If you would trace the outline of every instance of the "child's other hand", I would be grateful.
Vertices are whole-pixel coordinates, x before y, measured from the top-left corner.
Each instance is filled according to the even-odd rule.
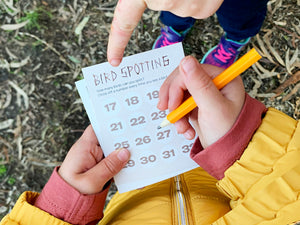
[[[181,62],[178,68],[172,72],[172,73],[163,84],[160,90],[158,108],[161,110],[174,110],[188,97],[192,95],[198,107],[187,116],[175,123],[177,132],[182,134],[188,139],[193,139],[195,135],[195,130],[199,136],[201,143],[204,148],[214,143],[228,132],[235,122],[244,104],[245,93],[243,84],[241,78],[239,77],[235,79],[219,91],[211,80],[223,71],[223,69],[214,66],[201,64],[194,58],[190,56],[186,56]],[[193,123],[195,129],[190,125],[189,120]]]
[[[104,158],[102,150],[99,144],[91,125],[87,127],[83,134],[77,142],[72,146],[60,168],[58,172],[64,180],[83,194],[94,194],[102,191],[103,188],[106,183],[123,168],[129,159],[130,155],[129,151],[126,149],[122,149],[112,152],[108,157]]]

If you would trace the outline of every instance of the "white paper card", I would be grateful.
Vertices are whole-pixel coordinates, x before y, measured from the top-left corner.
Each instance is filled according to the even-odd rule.
[[[159,111],[156,107],[158,100],[158,94],[160,87],[165,79],[179,64],[184,55],[181,43],[172,45],[123,58],[123,60],[119,67],[112,67],[108,62],[88,67],[82,69],[84,77],[83,80],[76,82],[77,88],[97,137],[106,157],[109,153],[121,147],[128,148],[131,154],[131,158],[127,164],[114,178],[116,184],[119,192],[121,193],[143,187],[180,174],[195,168],[198,166],[189,156],[190,149],[194,141],[188,141],[181,135],[177,134],[175,127],[171,125],[158,130],[157,127],[167,115],[168,111]]]

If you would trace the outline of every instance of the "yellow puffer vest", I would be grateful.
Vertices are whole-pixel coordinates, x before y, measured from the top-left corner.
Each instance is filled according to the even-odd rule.
[[[269,109],[260,126],[256,132],[241,158],[237,161],[227,170],[223,179],[218,181],[199,168],[176,177],[141,189],[121,194],[117,193],[108,205],[105,211],[104,217],[99,224],[128,225],[171,225],[175,224],[198,225],[288,225],[300,220],[300,123],[274,109]],[[63,225],[68,224],[31,205],[38,193],[26,192],[20,198],[10,214],[1,221],[0,225]],[[224,149],[225,152],[231,149]]]
[[[282,225],[291,224],[300,220],[300,126],[298,122],[277,110],[270,108],[267,113],[260,127],[256,132],[240,160],[236,161],[226,172],[223,180],[217,181],[203,170],[198,168],[174,178],[137,190],[121,194],[117,193],[110,202],[105,210],[104,217],[99,224],[130,225],[175,225],[179,224],[194,225],[205,225],[209,224],[222,225],[252,225],[256,224],[263,225]],[[231,149],[224,149],[225,152]]]

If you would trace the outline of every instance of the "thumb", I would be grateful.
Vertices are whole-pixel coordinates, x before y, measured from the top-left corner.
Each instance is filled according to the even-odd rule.
[[[189,92],[193,97],[196,103],[199,108],[210,106],[212,106],[219,102],[223,99],[222,95],[214,84],[211,78],[207,73],[205,69],[195,58],[191,56],[187,56],[181,61],[180,66],[180,70],[184,77],[185,86]]]
[[[86,172],[87,174],[88,172],[88,177],[93,177],[93,178],[97,183],[97,179],[103,185],[107,182],[114,176],[125,166],[128,161],[130,157],[130,152],[126,149],[122,148],[115,151],[114,151],[102,160],[95,166]]]

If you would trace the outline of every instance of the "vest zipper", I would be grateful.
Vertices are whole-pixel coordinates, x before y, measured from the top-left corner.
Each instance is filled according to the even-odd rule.
[[[178,224],[181,225],[189,225],[186,202],[185,196],[183,192],[183,189],[181,181],[180,176],[176,176],[174,177],[175,185],[175,198],[177,213]]]

